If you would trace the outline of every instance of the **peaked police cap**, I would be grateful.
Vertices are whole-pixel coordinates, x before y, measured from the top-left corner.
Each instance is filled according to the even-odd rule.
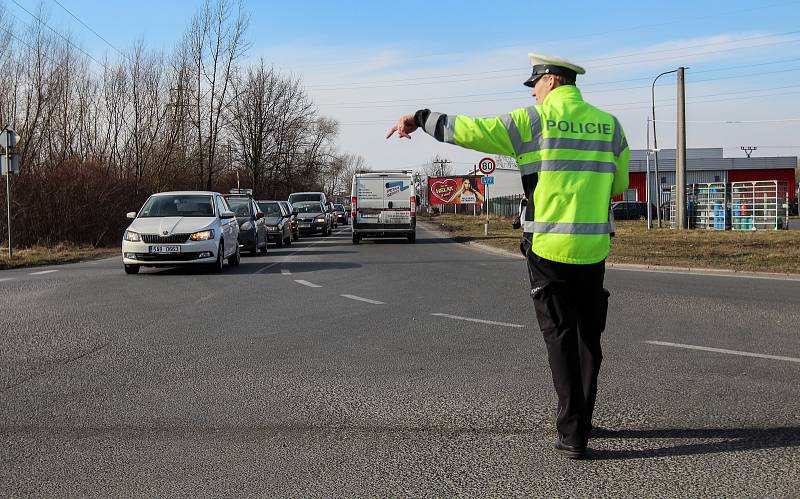
[[[549,74],[562,76],[574,80],[578,74],[585,74],[585,69],[562,58],[533,53],[529,53],[528,55],[533,67],[533,71],[531,77],[522,83],[526,86],[533,87],[536,81],[542,76]]]

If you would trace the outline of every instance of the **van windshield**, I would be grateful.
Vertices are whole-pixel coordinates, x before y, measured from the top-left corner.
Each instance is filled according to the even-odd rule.
[[[293,205],[296,211],[300,213],[321,213],[325,211],[320,203],[316,202],[306,202],[304,203],[299,203]]]
[[[291,194],[289,200],[292,204],[300,202],[315,201],[321,202],[321,195],[318,193],[305,193],[303,194]]]

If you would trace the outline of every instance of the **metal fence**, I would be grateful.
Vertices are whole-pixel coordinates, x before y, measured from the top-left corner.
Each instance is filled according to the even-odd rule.
[[[504,217],[513,217],[517,215],[519,210],[519,203],[525,196],[521,194],[513,195],[494,198],[489,199],[489,214]]]

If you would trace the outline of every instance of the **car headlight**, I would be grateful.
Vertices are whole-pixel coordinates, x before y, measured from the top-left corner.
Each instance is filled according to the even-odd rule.
[[[214,239],[214,229],[207,230],[201,231],[191,234],[190,239],[194,241],[205,241]]]
[[[321,223],[325,223],[326,221],[326,219],[321,217],[316,219],[316,222]]]
[[[253,227],[253,223],[250,221],[248,221],[241,224],[240,229],[243,230],[251,230]]]
[[[139,234],[135,232],[126,229],[123,239],[127,241],[134,242],[140,242],[141,238]]]

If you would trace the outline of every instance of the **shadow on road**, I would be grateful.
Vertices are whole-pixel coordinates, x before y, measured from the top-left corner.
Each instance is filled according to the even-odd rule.
[[[683,429],[616,430],[596,429],[592,435],[592,439],[602,439],[606,438],[619,439],[713,439],[713,442],[684,443],[680,445],[646,449],[604,450],[592,450],[586,457],[593,460],[634,459],[736,452],[738,451],[794,447],[800,447],[800,427],[792,426],[788,427],[764,428],[741,428]]]

